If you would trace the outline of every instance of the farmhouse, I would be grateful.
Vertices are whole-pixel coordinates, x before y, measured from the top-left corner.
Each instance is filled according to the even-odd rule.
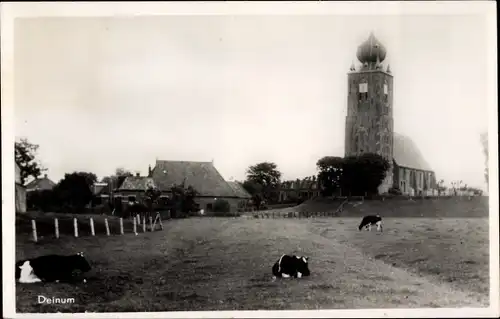
[[[239,182],[231,181],[227,181],[228,184],[232,189],[236,196],[240,199],[238,202],[238,209],[242,210],[246,210],[249,206],[250,207],[252,202],[251,199],[252,196],[247,192]]]
[[[223,199],[229,202],[232,211],[246,206],[251,197],[237,182],[226,182],[211,162],[175,161],[157,160],[154,168],[149,167],[148,172],[148,176],[140,176],[139,174],[125,178],[119,188],[114,191],[114,203],[143,202],[145,192],[148,187],[153,187],[158,188],[161,192],[160,201],[168,199],[171,195],[171,189],[174,185],[179,186],[184,185],[184,187],[191,186],[199,193],[195,200],[200,206],[200,208],[210,211],[216,199]]]
[[[28,192],[39,191],[48,190],[52,190],[56,184],[51,180],[49,179],[47,174],[45,174],[43,178],[37,178],[32,181],[26,185],[26,191]]]
[[[361,64],[357,67],[353,63],[348,74],[348,100],[345,133],[345,156],[358,155],[365,153],[376,153],[386,158],[391,164],[391,168],[379,189],[379,193],[386,193],[392,187],[400,189],[403,194],[414,195],[431,194],[436,187],[436,181],[435,174],[427,163],[415,144],[410,138],[394,132],[393,107],[393,76],[389,65],[383,65],[386,55],[386,49],[371,33],[368,39],[359,46],[357,52],[357,58]]]
[[[211,212],[215,200],[219,199],[223,199],[229,202],[232,211],[236,211],[240,207],[248,200],[248,193],[240,191],[241,189],[235,189],[236,186],[231,187],[229,183],[225,181],[212,162],[178,161],[157,160],[154,168],[149,170],[148,177],[152,179],[157,187],[161,190],[162,194],[169,195],[171,187],[175,185],[185,185],[185,187],[191,186],[199,193],[195,200],[201,208]]]
[[[25,213],[27,204],[26,203],[26,189],[21,180],[21,170],[18,164],[16,162],[15,165],[15,209],[16,213]]]

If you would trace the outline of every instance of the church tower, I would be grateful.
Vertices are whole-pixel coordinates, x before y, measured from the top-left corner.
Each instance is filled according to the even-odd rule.
[[[385,193],[392,186],[393,142],[393,78],[388,64],[385,68],[382,64],[386,56],[386,49],[375,37],[372,32],[368,39],[359,46],[357,52],[357,58],[361,64],[357,68],[353,63],[348,74],[348,97],[345,133],[345,156],[359,155],[365,153],[376,153],[386,158],[391,165],[386,179],[379,188],[379,193]]]

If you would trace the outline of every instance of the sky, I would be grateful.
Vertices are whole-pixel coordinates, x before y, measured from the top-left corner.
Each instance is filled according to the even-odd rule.
[[[462,180],[472,186],[484,188],[484,161],[479,134],[488,129],[487,104],[487,52],[486,23],[481,15],[416,15],[396,16],[274,15],[221,16],[161,16],[16,19],[14,33],[14,106],[16,139],[23,137],[40,146],[38,156],[51,179],[57,182],[66,172],[91,171],[100,178],[112,174],[118,166],[144,175],[155,160],[212,161],[225,179],[243,180],[248,166],[264,161],[276,162],[285,180],[316,174],[316,161],[323,156],[344,156],[345,119],[347,104],[347,73],[352,62],[356,62],[356,49],[372,32],[387,49],[386,63],[390,64],[394,79],[394,124],[396,132],[409,136],[416,144],[440,180]]]

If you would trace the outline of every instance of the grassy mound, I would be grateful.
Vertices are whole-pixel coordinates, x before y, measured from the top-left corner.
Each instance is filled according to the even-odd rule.
[[[470,200],[466,197],[445,197],[437,199],[428,199],[416,198],[412,200],[401,198],[395,198],[384,200],[365,200],[362,202],[348,202],[339,216],[354,217],[358,217],[370,214],[379,214],[386,217],[423,217],[427,218],[444,217],[456,218],[465,217],[472,218],[485,217],[489,217],[489,208],[488,197],[472,197]],[[306,212],[332,212],[336,211],[342,201],[330,199],[317,199],[302,204],[294,209],[295,211]]]

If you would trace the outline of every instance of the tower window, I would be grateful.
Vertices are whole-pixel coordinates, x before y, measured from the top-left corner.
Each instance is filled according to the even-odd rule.
[[[364,101],[368,99],[368,83],[360,83],[359,86],[358,100],[360,101]]]
[[[368,83],[360,83],[359,86],[359,92],[362,93],[367,93],[368,91]]]
[[[386,84],[384,84],[383,88],[385,96],[386,95],[388,95],[388,85]]]

